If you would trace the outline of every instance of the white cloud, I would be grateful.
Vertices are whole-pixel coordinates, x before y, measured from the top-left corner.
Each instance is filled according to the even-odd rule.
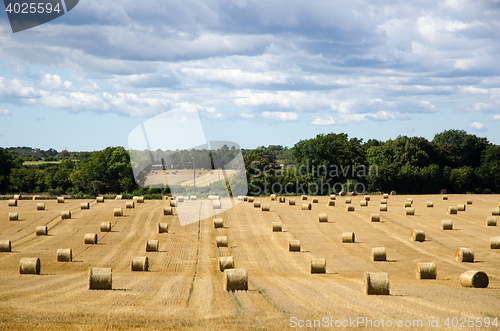
[[[500,120],[500,115],[495,115],[492,117],[496,120]]]
[[[11,114],[10,110],[6,109],[0,109],[0,116],[7,116],[11,115]]]
[[[266,119],[271,121],[284,122],[293,122],[298,120],[298,115],[297,113],[289,112],[273,112],[265,111],[261,113],[261,116]]]
[[[474,122],[469,125],[470,129],[481,132],[487,131],[487,130],[483,124],[479,122]]]

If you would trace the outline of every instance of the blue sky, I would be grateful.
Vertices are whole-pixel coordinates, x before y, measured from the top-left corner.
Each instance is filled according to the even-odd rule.
[[[208,139],[233,141],[245,148],[254,148],[260,145],[281,144],[290,147],[301,139],[311,138],[320,133],[345,132],[351,137],[387,140],[403,135],[433,138],[434,134],[449,129],[462,129],[500,144],[500,73],[500,1],[296,1],[292,0],[258,1],[243,0],[115,1],[82,0],[71,12],[49,23],[13,34],[4,11],[0,12],[0,147],[29,146],[45,149],[98,150],[110,146],[128,146],[128,134],[138,125],[170,109],[197,107]]]

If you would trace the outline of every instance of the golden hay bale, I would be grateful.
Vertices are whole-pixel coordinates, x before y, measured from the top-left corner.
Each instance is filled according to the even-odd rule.
[[[296,203],[295,199],[289,199],[289,205],[295,205],[295,201]]]
[[[146,245],[146,252],[158,252],[159,248],[159,241],[157,240],[152,239],[148,239]]]
[[[355,209],[353,205],[346,205],[345,207],[345,211],[354,211]]]
[[[383,195],[383,199],[388,199],[389,198],[389,194],[385,193]]]
[[[413,198],[407,198],[407,201],[411,203],[412,205],[413,203]]]
[[[48,234],[48,230],[47,226],[36,226],[36,236],[43,236]]]
[[[308,196],[306,195],[301,195],[301,200],[307,200],[308,198]]]
[[[164,209],[164,215],[173,215],[173,208],[169,206],[165,206]]]
[[[238,196],[237,199],[239,201],[243,201],[244,200],[244,196]]]
[[[195,195],[191,195],[190,198],[190,200],[194,201],[197,200],[197,196]]]
[[[336,200],[336,196],[334,195],[330,195],[329,201],[330,200]]]
[[[396,191],[392,191],[391,190],[390,195],[397,195]]]
[[[244,269],[224,269],[224,291],[248,290],[248,272]]]
[[[98,237],[96,233],[88,233],[84,235],[84,243],[87,244],[97,244],[98,240]]]
[[[345,200],[345,204],[351,204],[352,202],[352,198],[345,198],[344,202]]]
[[[254,201],[254,197],[249,197],[247,201],[250,203],[253,203]]]
[[[360,206],[368,206],[368,201],[364,200],[361,200],[360,202]]]
[[[389,277],[388,273],[370,272],[365,272],[365,279],[364,283],[365,289],[365,293],[368,295],[390,295],[389,282]]]
[[[71,219],[71,211],[61,211],[61,218],[62,220],[67,219]]]
[[[327,205],[328,206],[335,206],[335,202],[337,201],[334,200],[328,200]]]
[[[219,257],[219,268],[221,272],[222,272],[227,269],[234,269],[235,267],[234,259],[233,256],[229,256],[225,257]]]
[[[216,236],[216,239],[217,247],[228,247],[228,237],[226,236]]]
[[[116,195],[115,200],[119,200],[123,199],[123,195]]]
[[[16,200],[21,200],[21,194],[17,194],[13,196],[13,199]]]
[[[357,196],[357,193],[354,191],[349,191],[351,192],[347,192],[347,196]]]
[[[131,263],[131,271],[148,271],[149,265],[147,256],[142,256],[144,257],[133,257]]]
[[[364,200],[366,201],[370,201],[370,196],[364,196]]]
[[[311,261],[311,274],[320,273],[326,273],[326,259],[324,258],[312,258]]]
[[[405,214],[408,215],[414,215],[415,213],[415,208],[411,207],[412,208],[405,208]]]
[[[123,216],[123,209],[121,208],[114,208],[113,213],[114,216],[117,217]]]
[[[168,224],[166,223],[158,223],[158,233],[168,233]]]
[[[58,249],[57,252],[57,261],[60,262],[72,262],[72,249],[70,248],[66,249]]]
[[[381,199],[380,204],[387,204],[388,200],[387,202],[387,199]]]
[[[262,204],[262,211],[270,211],[270,205],[268,204]]]
[[[89,270],[89,290],[112,290],[112,268],[100,268],[90,267]]]
[[[221,202],[219,201],[213,201],[213,209],[221,209]]]
[[[259,201],[254,201],[253,206],[254,204],[254,208],[261,208],[261,202]]]
[[[110,232],[111,230],[111,222],[102,222],[100,226],[100,232]]]
[[[443,195],[442,198],[442,200],[448,200],[448,196],[447,195]]]
[[[340,193],[339,191],[339,196],[346,196],[346,193],[342,191]]]
[[[175,200],[170,200],[170,207],[176,207],[177,205],[177,201]]]
[[[427,201],[427,207],[433,207],[433,201]]]
[[[496,226],[497,224],[497,218],[494,216],[489,216],[491,217],[487,217],[486,221],[487,219],[486,225],[489,226]]]
[[[311,210],[312,206],[311,203],[305,203],[307,204],[302,204],[302,210]]]
[[[451,206],[447,208],[447,214],[457,214],[458,210],[457,212],[457,207],[453,207]]]
[[[320,213],[319,215],[318,213],[319,222],[328,222],[328,214],[326,213]]]
[[[244,196],[243,199],[243,201],[247,202],[245,201],[247,201],[249,197],[248,196]],[[209,197],[209,199],[210,199],[210,198]]]
[[[500,237],[490,237],[490,249],[500,249]]]
[[[100,196],[98,197],[96,197],[96,203],[104,203],[104,197]]]
[[[83,202],[85,203],[81,203],[80,206],[81,210],[88,209],[89,209],[89,206],[90,208],[89,202]]]
[[[474,254],[471,249],[461,247],[456,249],[455,256],[457,262],[474,262]]]
[[[387,211],[388,209],[387,205],[385,204],[381,204],[379,208],[379,211]]]
[[[281,232],[282,230],[282,223],[280,222],[273,222],[272,225],[272,231],[275,232]]]
[[[355,241],[355,234],[352,232],[343,232],[342,235],[342,243],[354,243]]]
[[[38,258],[21,258],[20,263],[20,274],[40,274],[40,267],[41,269],[40,263],[40,259]]]
[[[191,201],[190,196],[185,196],[183,197],[184,201],[190,201],[190,199]]]
[[[0,252],[11,252],[12,246],[11,241],[9,240],[0,240]]]
[[[17,205],[17,200],[11,199],[12,200],[8,200],[8,206],[12,207],[16,207]]]
[[[472,199],[467,199],[466,202],[466,204],[470,205],[471,203],[472,205]]]
[[[217,195],[213,195],[212,198],[212,200],[219,200],[220,202],[221,197]]]
[[[371,257],[372,261],[386,261],[386,251],[385,247],[375,247],[371,249]]]
[[[224,226],[223,219],[221,218],[214,218],[214,228],[223,228]]]
[[[292,252],[300,252],[301,248],[301,245],[299,240],[290,240],[289,243],[289,251]]]
[[[372,213],[370,217],[370,222],[380,222],[380,214],[378,213]]]
[[[404,203],[404,207],[407,208],[411,207],[412,205],[412,203],[408,201],[405,201]]]
[[[16,212],[14,213],[9,213],[9,221],[17,221],[19,218],[18,213]]]
[[[45,203],[37,203],[37,210],[45,210]]]
[[[419,262],[417,263],[416,274],[416,278],[419,279],[436,279],[437,275],[437,268],[435,263],[433,262]]]
[[[125,207],[129,209],[131,209],[135,208],[135,202],[133,201],[128,201],[127,203],[126,201]]]
[[[271,194],[270,197],[271,200],[274,201],[275,201],[277,197],[276,194]]]
[[[312,203],[319,203],[319,199],[317,198],[313,198],[312,201]]]
[[[452,220],[442,220],[442,230],[452,230],[453,228],[453,224]]]
[[[177,195],[176,200],[178,203],[183,203],[185,199],[184,198],[183,196],[178,196]]]
[[[280,203],[285,203],[286,202],[286,198],[283,196],[282,196],[278,197],[279,204]]]
[[[466,211],[466,205],[464,204],[460,204],[458,205],[457,206],[457,210],[460,211]]]
[[[134,196],[133,199],[135,201],[138,203],[144,203],[144,197],[142,196]]]
[[[411,241],[416,241],[421,242],[425,241],[425,232],[422,230],[412,230],[411,235]]]
[[[460,275],[460,282],[463,288],[464,287],[484,288],[488,287],[489,283],[489,279],[486,273],[482,271],[481,271],[470,270],[465,272]]]
[[[494,208],[492,211],[492,215],[500,215],[500,209],[498,208]]]
[[[41,200],[41,197],[37,195],[34,195],[32,198],[32,200]]]

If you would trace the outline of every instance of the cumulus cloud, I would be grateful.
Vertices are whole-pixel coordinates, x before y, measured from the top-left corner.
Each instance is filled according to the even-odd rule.
[[[11,115],[11,114],[10,110],[6,109],[0,109],[0,116],[7,116]]]
[[[482,132],[487,131],[486,127],[482,123],[478,122],[474,122],[469,125],[469,126],[471,130],[476,131]]]
[[[263,118],[264,118],[271,121],[282,122],[293,122],[298,120],[298,115],[297,113],[289,112],[273,112],[265,111],[261,114]]]

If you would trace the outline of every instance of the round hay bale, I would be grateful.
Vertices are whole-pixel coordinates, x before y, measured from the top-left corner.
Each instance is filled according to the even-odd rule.
[[[158,252],[159,248],[159,241],[157,240],[152,239],[148,239],[146,245],[146,252]]]
[[[279,203],[285,203],[286,202],[286,198],[283,196],[279,196],[278,199]]]
[[[185,196],[183,197],[184,201],[190,201],[190,196]]]
[[[365,279],[364,283],[365,289],[365,293],[368,295],[390,295],[389,282],[389,277],[388,273],[370,272],[365,272]]]
[[[164,209],[164,215],[173,215],[173,208],[169,206],[165,206]]]
[[[271,194],[270,197],[271,200],[274,201],[275,201],[277,197],[276,194]]]
[[[216,239],[217,247],[228,247],[228,237],[226,236],[217,236]]]
[[[368,206],[368,201],[364,200],[361,200],[360,202],[360,206]]]
[[[249,203],[253,203],[254,201],[254,197],[249,197],[248,200]]]
[[[45,210],[45,203],[37,203],[37,210]]]
[[[301,248],[301,245],[299,240],[290,240],[289,243],[289,251],[292,252],[300,252]]]
[[[354,211],[355,209],[353,205],[346,205],[345,207],[345,211]]]
[[[197,200],[197,196],[195,195],[191,195],[190,198],[190,200],[195,201]]]
[[[158,223],[158,233],[168,233],[168,224],[166,223]]]
[[[115,200],[119,200],[123,199],[123,195],[116,195]]]
[[[67,219],[71,219],[71,211],[61,211],[61,218],[62,220]]]
[[[133,201],[127,201],[125,205],[126,208],[131,209],[135,208],[135,202]]]
[[[119,217],[123,216],[123,209],[121,208],[114,208],[113,213],[113,214],[115,217]]]
[[[347,196],[357,196],[357,192],[353,191],[351,191],[347,193]]]
[[[455,256],[457,262],[474,262],[474,254],[471,249],[461,247],[456,249]]]
[[[254,201],[253,206],[254,204],[254,208],[261,208],[261,202],[259,201]]]
[[[100,268],[90,267],[89,270],[89,290],[112,290],[112,268]]]
[[[335,202],[337,201],[333,200],[328,200],[327,206],[335,206]]]
[[[410,208],[412,205],[412,203],[408,201],[405,201],[404,204],[405,209],[406,208]]]
[[[370,222],[380,222],[380,214],[378,213],[372,213],[370,217]]]
[[[313,198],[312,201],[312,203],[319,203],[319,199],[317,198]]]
[[[291,205],[295,205],[295,201],[296,203],[295,199],[290,199],[288,201],[290,206]]]
[[[387,204],[381,204],[379,208],[379,211],[387,211],[388,209],[388,208]]]
[[[339,196],[346,196],[346,193],[342,191],[340,193],[339,191]]]
[[[87,244],[97,244],[98,240],[98,237],[96,233],[88,233],[84,235],[84,243]]]
[[[248,275],[246,269],[224,269],[224,291],[248,290]]]
[[[42,236],[47,235],[48,231],[48,230],[47,226],[36,226],[36,236]]]
[[[412,230],[411,235],[411,241],[425,242],[425,232],[422,230]]]
[[[275,232],[282,232],[282,223],[280,222],[273,222],[272,225],[272,231]]]
[[[311,210],[312,206],[311,203],[305,203],[307,204],[302,204],[302,210]]]
[[[500,249],[500,237],[490,237],[490,249]]]
[[[222,272],[227,269],[234,269],[235,267],[234,259],[233,256],[229,256],[225,257],[219,257],[219,267],[221,272]]]
[[[57,197],[57,203],[64,203],[65,202],[65,198],[63,197]]]
[[[248,196],[244,196],[243,199],[244,202],[247,202],[249,197]],[[210,199],[210,198],[209,197],[209,199]]]
[[[9,221],[15,221],[19,220],[19,216],[17,212],[13,213],[9,213]]]
[[[111,230],[111,222],[102,222],[100,226],[100,232],[110,232]]]
[[[391,190],[390,195],[397,195],[396,191],[392,191]]]
[[[366,195],[365,197],[364,195],[364,200],[366,201],[370,201],[371,197],[370,199],[370,196]]]
[[[447,214],[457,214],[458,210],[457,212],[457,207],[453,207],[451,206],[447,208]]]
[[[224,227],[223,223],[223,219],[221,218],[214,218],[214,228],[222,228]]]
[[[416,278],[419,279],[436,279],[437,275],[437,268],[435,263],[433,262],[419,262],[418,264],[417,262],[416,274]]]
[[[342,235],[342,243],[354,243],[355,241],[355,234],[352,232],[343,232]]]
[[[133,257],[131,263],[131,271],[148,271],[149,265],[147,256],[142,256],[144,257]]]
[[[81,210],[89,209],[90,205],[89,206],[89,202],[83,202],[85,203],[81,203],[80,206]]]
[[[262,204],[262,211],[270,211],[270,205],[268,204]]]
[[[142,196],[134,196],[133,199],[135,201],[139,204],[142,203],[144,203],[144,197]]]
[[[40,267],[41,269],[40,263],[40,259],[38,258],[21,258],[20,263],[20,274],[40,274]]]
[[[457,206],[457,210],[460,211],[466,211],[466,205],[464,204],[460,204],[458,205]]]
[[[98,197],[96,197],[96,203],[104,203],[104,197],[100,196]]]
[[[11,199],[13,200],[9,200],[8,202],[8,206],[11,207],[16,207],[17,205],[17,200]]]
[[[448,200],[448,196],[447,195],[443,195],[442,198],[442,200]]]
[[[175,200],[170,200],[170,207],[176,207],[177,205],[177,201]]]
[[[311,274],[320,273],[326,273],[326,259],[324,258],[312,258],[311,261]]]
[[[489,216],[491,217],[487,217],[486,222],[486,226],[496,226],[497,224],[497,218],[494,216]]]
[[[453,224],[452,220],[442,220],[442,230],[452,230],[453,228]]]
[[[482,271],[470,270],[465,272],[460,275],[460,282],[463,288],[464,287],[484,288],[488,287],[489,283],[489,279],[486,273]]]
[[[345,204],[351,204],[352,202],[352,198],[345,198],[344,202],[345,200]]]
[[[371,249],[371,255],[372,261],[386,261],[386,251],[385,247],[375,247]]]
[[[221,202],[219,201],[213,201],[213,209],[221,209]]]
[[[407,201],[411,203],[412,205],[413,203],[413,198],[407,198]]]
[[[244,200],[244,196],[238,196],[237,199],[239,201],[243,201]]]
[[[12,246],[11,241],[9,240],[0,240],[0,252],[11,252]]]
[[[330,195],[329,200],[336,200],[336,196],[334,195]]]
[[[320,213],[319,215],[318,213],[319,222],[328,222],[328,214],[326,213]]]
[[[13,199],[16,200],[21,200],[21,194],[17,194],[13,196]]]
[[[429,208],[433,207],[433,201],[427,201],[427,207]]]
[[[415,208],[411,207],[409,208],[405,208],[405,214],[408,215],[414,215],[415,213]]]
[[[308,196],[307,198],[307,195],[301,195],[301,200],[307,200]]]
[[[381,199],[380,204],[387,204],[387,199]]]
[[[70,248],[66,249],[58,249],[57,252],[57,261],[60,262],[72,262],[72,249]]]
[[[467,205],[471,205],[472,203],[472,199],[467,199],[466,202]]]
[[[500,209],[498,208],[495,209],[495,207],[492,211],[492,215],[500,215]]]
[[[389,198],[389,194],[385,193],[383,195],[383,199],[388,199]]]
[[[183,203],[185,199],[184,198],[183,196],[177,196],[176,199],[178,203]]]
[[[219,200],[220,202],[221,197],[217,195],[213,195],[212,198],[214,200]]]

